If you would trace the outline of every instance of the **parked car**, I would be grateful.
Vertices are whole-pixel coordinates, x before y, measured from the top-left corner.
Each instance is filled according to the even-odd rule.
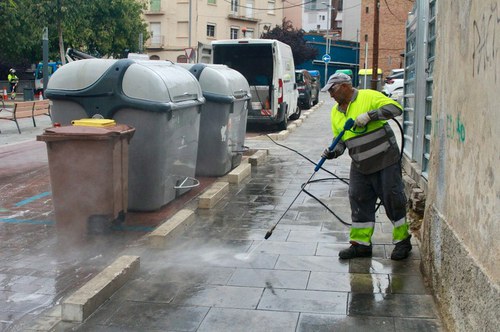
[[[316,105],[319,101],[319,93],[322,87],[321,84],[321,76],[319,71],[317,70],[310,70],[308,71],[312,78],[312,83],[313,89],[316,89],[317,93],[317,98],[313,101],[313,105]]]
[[[392,79],[400,79],[404,78],[404,69],[402,68],[398,68],[396,69],[392,69],[390,73],[386,78],[384,81],[384,83],[386,83]]]
[[[297,84],[297,88],[299,93],[298,100],[299,107],[302,109],[309,109],[318,98],[318,90],[313,85],[313,79],[308,71],[304,69],[295,70],[295,79]]]
[[[384,86],[381,92],[395,100],[402,94],[404,85],[404,69],[392,69],[391,74],[386,77]]]

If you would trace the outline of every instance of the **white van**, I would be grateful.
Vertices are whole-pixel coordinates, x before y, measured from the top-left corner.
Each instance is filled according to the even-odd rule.
[[[249,84],[252,97],[248,112],[248,122],[265,122],[277,124],[280,129],[286,129],[288,118],[293,120],[299,118],[301,110],[298,106],[298,92],[295,80],[295,69],[293,57],[290,46],[277,40],[265,39],[236,39],[234,40],[224,40],[212,42],[212,63],[217,64],[224,64],[233,69],[238,71],[245,77]]]

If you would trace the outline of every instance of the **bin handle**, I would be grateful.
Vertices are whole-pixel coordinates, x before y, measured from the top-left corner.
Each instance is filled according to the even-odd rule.
[[[243,146],[242,145],[241,150],[232,150],[233,153],[245,153],[249,151],[251,149],[247,146]]]
[[[175,189],[186,189],[198,187],[200,184],[199,180],[195,179],[197,178],[189,177],[185,177],[179,185],[175,185],[174,188]],[[184,186],[184,184],[189,180],[190,180],[194,183],[193,184]]]

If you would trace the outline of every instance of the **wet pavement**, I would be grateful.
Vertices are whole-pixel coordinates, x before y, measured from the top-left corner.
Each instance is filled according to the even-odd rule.
[[[416,241],[409,259],[397,262],[390,260],[392,227],[381,208],[377,214],[373,257],[344,261],[338,260],[338,251],[348,246],[348,229],[314,199],[302,193],[287,212],[289,206],[313,172],[315,166],[294,152],[274,144],[269,138],[251,135],[245,143],[252,149],[270,149],[268,160],[260,166],[252,166],[252,175],[237,185],[231,183],[229,192],[213,209],[197,210],[196,191],[154,213],[134,213],[127,216],[125,227],[105,235],[89,235],[79,242],[69,244],[57,236],[53,219],[45,144],[33,141],[4,145],[2,140],[8,124],[0,124],[0,162],[11,164],[10,171],[0,173],[0,331],[25,331],[42,330],[65,331],[382,331],[442,331],[437,309],[420,271],[420,255]],[[60,302],[121,255],[140,255],[140,270],[84,323],[60,322]],[[278,141],[315,161],[330,141],[329,111],[333,103],[322,94],[325,102],[283,141]],[[320,199],[342,219],[350,223],[350,209],[347,197],[347,184],[320,170],[313,179],[325,179],[307,185],[305,189]],[[195,220],[189,228],[176,236],[162,249],[151,249],[142,236],[182,207],[195,211]],[[324,167],[340,178],[348,178],[350,158],[346,155],[325,163]],[[282,217],[281,221],[267,241],[263,235]]]

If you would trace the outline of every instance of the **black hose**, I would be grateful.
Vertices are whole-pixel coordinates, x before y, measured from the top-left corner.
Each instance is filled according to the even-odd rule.
[[[339,180],[349,185],[348,179],[344,178],[341,178],[335,174],[327,170],[322,167],[319,168],[324,171],[333,176],[333,178],[326,178],[314,180],[309,179],[307,182],[301,185],[301,190],[309,196],[314,199],[329,211],[333,215],[338,219],[338,221],[347,226],[351,226],[351,224],[346,222],[318,198],[312,194],[308,191],[304,189],[307,184],[316,182],[327,181]],[[287,149],[297,154],[316,166],[317,165],[315,162],[298,151],[287,146],[279,143],[272,139],[269,134],[265,135],[274,143],[279,146]],[[400,123],[394,118],[391,119],[396,122],[400,130],[401,136],[401,149],[399,163],[402,160],[404,152],[404,132],[402,127]],[[382,204],[380,200],[375,209],[376,212]],[[269,236],[272,232],[268,232]]]

